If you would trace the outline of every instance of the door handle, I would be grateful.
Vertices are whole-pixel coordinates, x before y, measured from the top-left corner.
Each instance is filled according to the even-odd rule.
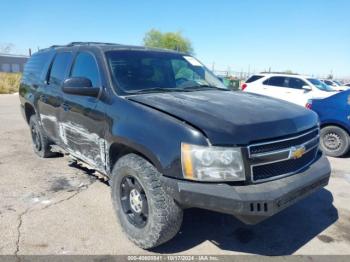
[[[66,103],[64,103],[60,106],[62,107],[64,111],[70,111],[71,107],[71,106]]]

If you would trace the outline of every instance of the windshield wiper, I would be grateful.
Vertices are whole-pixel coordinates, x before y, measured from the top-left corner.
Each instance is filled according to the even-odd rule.
[[[229,91],[229,89],[227,88],[221,88],[216,86],[205,84],[200,84],[196,85],[183,88],[185,89],[189,89],[194,90],[192,89],[201,90],[204,88],[219,90],[225,91]]]
[[[203,90],[204,88],[209,89],[221,90],[225,91],[229,91],[229,89],[221,88],[218,87],[205,84],[206,85],[196,85],[187,87],[175,88],[165,88],[157,87],[140,89],[132,91],[130,94],[151,93],[162,92],[188,92],[200,90]]]
[[[152,88],[147,88],[135,90],[129,93],[132,93],[130,94],[137,93],[145,93],[162,92],[171,92],[178,91],[177,89],[173,88],[165,88],[156,87]]]

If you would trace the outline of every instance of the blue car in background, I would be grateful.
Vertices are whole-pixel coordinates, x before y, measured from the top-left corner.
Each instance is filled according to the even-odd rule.
[[[322,150],[329,156],[338,157],[343,156],[349,151],[350,147],[350,90],[344,91],[324,99],[312,99],[308,101],[307,108],[311,109],[316,112],[319,116],[321,124],[320,141],[320,145]]]

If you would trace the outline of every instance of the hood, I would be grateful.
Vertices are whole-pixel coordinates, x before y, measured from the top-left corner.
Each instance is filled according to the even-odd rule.
[[[215,90],[210,90],[206,91],[187,92],[171,93],[157,93],[137,95],[128,97],[128,99],[161,111],[188,123],[203,132],[213,145],[246,145],[258,141],[277,138],[300,132],[313,127],[317,124],[318,117],[312,111],[288,102],[264,96],[249,93]]]

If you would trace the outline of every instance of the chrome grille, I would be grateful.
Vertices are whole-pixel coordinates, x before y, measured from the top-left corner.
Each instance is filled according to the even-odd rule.
[[[249,151],[250,155],[265,153],[267,152],[279,150],[291,147],[291,146],[300,145],[310,140],[311,140],[319,135],[319,129],[317,128],[305,133],[297,136],[281,140],[256,144],[249,146]]]
[[[319,128],[315,128],[300,134],[284,139],[250,145],[248,149],[250,161],[252,182],[261,182],[275,179],[294,174],[310,165],[315,159],[318,151],[319,141]]]
[[[298,159],[290,159],[283,161],[274,162],[269,164],[265,164],[254,166],[252,167],[253,175],[253,181],[265,180],[271,178],[276,178],[281,176],[285,176],[295,173],[304,168],[309,164],[313,162],[314,159],[317,152],[317,148],[314,148],[308,152],[302,157]]]

